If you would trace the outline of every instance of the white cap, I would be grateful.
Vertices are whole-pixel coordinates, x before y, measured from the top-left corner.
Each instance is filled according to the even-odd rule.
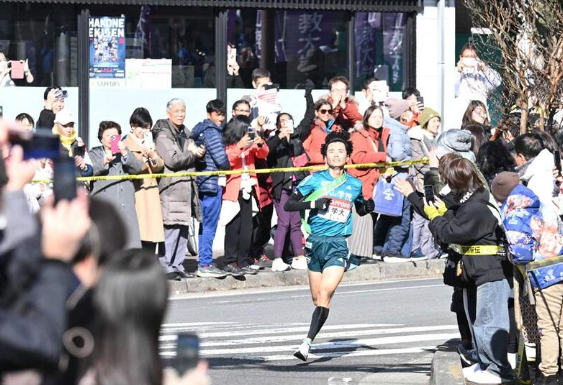
[[[70,123],[74,123],[75,121],[73,114],[68,110],[64,109],[56,114],[55,120],[54,122],[62,125],[66,125]]]

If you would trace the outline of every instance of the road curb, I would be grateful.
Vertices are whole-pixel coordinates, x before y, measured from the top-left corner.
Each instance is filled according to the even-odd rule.
[[[248,275],[240,278],[228,277],[222,279],[208,278],[197,278],[179,281],[170,281],[169,286],[171,296],[193,293],[202,293],[216,291],[224,291],[257,288],[297,286],[302,285],[308,285],[307,271],[301,270],[292,270],[285,272],[271,272],[269,268],[254,275]],[[400,263],[386,263],[371,261],[366,262],[356,269],[348,272],[344,275],[343,282],[349,283],[367,281],[388,280],[393,279],[435,277],[441,276],[444,268],[444,260],[429,260],[425,261]]]
[[[430,385],[465,385],[459,354],[454,351],[442,351],[438,350],[434,355],[431,367],[431,374]]]

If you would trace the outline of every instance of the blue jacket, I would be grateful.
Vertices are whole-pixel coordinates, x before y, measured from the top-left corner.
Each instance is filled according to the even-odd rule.
[[[385,118],[384,126],[390,128],[390,135],[387,149],[387,153],[393,161],[406,161],[412,159],[412,154],[410,138],[407,133],[408,127],[402,124],[396,120],[391,118]]]
[[[510,252],[512,254],[514,263],[518,265],[524,265],[530,262],[541,261],[562,255],[563,238],[556,227],[550,226],[544,222],[540,209],[540,200],[529,188],[523,185],[517,185],[501,207],[501,214]],[[557,264],[536,269],[528,273],[533,287],[542,289],[563,281],[563,262]]]
[[[192,132],[197,147],[204,143],[206,150],[205,157],[200,161],[196,162],[196,171],[206,171],[229,170],[230,164],[225,150],[225,146],[223,142],[222,133],[223,128],[217,126],[208,119],[195,125]],[[197,176],[197,182],[199,193],[206,193],[217,194],[218,190],[218,176]]]

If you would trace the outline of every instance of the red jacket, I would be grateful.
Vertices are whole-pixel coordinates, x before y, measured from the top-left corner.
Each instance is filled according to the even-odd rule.
[[[385,152],[377,152],[380,133],[376,130],[363,128],[355,132],[351,136],[351,141],[353,145],[353,151],[349,161],[352,164],[373,163],[386,161],[387,142],[391,131],[387,128],[383,128],[381,133],[383,145]],[[361,180],[362,184],[362,192],[365,199],[372,199],[375,186],[379,178],[380,173],[378,168],[362,169],[349,168],[348,170],[349,174]]]
[[[226,146],[226,152],[230,162],[231,170],[239,170],[243,168],[242,159],[241,155],[244,151],[246,165],[248,169],[255,169],[255,158],[266,159],[269,151],[268,147],[264,144],[261,148],[254,144],[249,148],[245,150],[240,149],[237,144],[233,144]],[[225,200],[238,201],[240,191],[241,179],[241,174],[236,175],[228,175],[222,199]],[[258,182],[254,186],[256,197],[260,198],[260,192],[258,186]],[[255,173],[250,174],[252,179],[257,180]]]
[[[313,123],[313,127],[310,132],[307,138],[303,142],[303,146],[309,158],[308,166],[312,166],[325,165],[324,159],[321,153],[321,147],[325,142],[327,135],[325,122],[319,119],[315,119]],[[332,131],[341,132],[341,127],[334,122],[331,127],[330,127]]]
[[[352,100],[348,97],[346,100],[344,110],[341,107],[339,103],[333,110],[333,114],[335,118],[335,124],[338,124],[342,129],[347,131],[354,126],[357,122],[362,122],[363,118],[362,114],[360,114],[356,102]],[[332,105],[333,101],[329,96],[328,102]]]

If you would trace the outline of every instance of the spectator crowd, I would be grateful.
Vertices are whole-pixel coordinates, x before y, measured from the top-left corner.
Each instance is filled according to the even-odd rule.
[[[306,82],[304,94],[305,115],[295,117],[279,103],[278,90],[266,69],[256,69],[252,75],[253,92],[232,104],[231,118],[226,122],[227,106],[219,99],[208,101],[206,111],[191,111],[182,99],[174,98],[166,104],[166,117],[153,121],[151,113],[141,106],[132,112],[127,130],[115,121],[100,121],[97,136],[101,145],[88,149],[79,135],[74,114],[65,107],[66,91],[54,86],[44,90],[44,107],[36,124],[29,111],[18,115],[11,132],[4,121],[0,138],[3,146],[2,199],[3,225],[0,243],[0,369],[5,371],[5,382],[31,367],[42,374],[43,382],[101,384],[123,377],[136,384],[161,384],[162,370],[158,356],[158,333],[166,306],[167,280],[194,278],[185,268],[186,251],[198,221],[199,228],[197,276],[217,278],[256,274],[268,267],[274,272],[308,268],[304,243],[308,234],[299,213],[285,210],[287,200],[311,171],[289,171],[256,174],[253,170],[325,165],[321,149],[329,132],[349,132],[353,150],[348,164],[402,162],[396,167],[349,168],[348,173],[362,181],[362,196],[375,202],[374,212],[361,216],[353,210],[353,233],[348,239],[351,260],[376,259],[384,263],[400,263],[441,258],[445,260],[444,283],[454,288],[451,309],[456,315],[462,340],[459,350],[467,380],[477,384],[498,384],[513,381],[519,337],[538,346],[536,384],[557,384],[563,336],[563,240],[561,220],[563,213],[563,176],[560,171],[563,134],[532,129],[520,135],[518,113],[493,127],[489,119],[486,95],[499,85],[494,71],[479,60],[475,47],[465,46],[460,57],[456,97],[467,107],[457,127],[445,130],[439,112],[426,104],[417,88],[405,88],[400,99],[382,97],[375,78],[367,79],[363,88],[364,102],[355,101],[346,78],[338,75],[328,82],[328,93],[315,101],[312,95],[313,82]],[[60,140],[61,157],[73,159],[77,175],[88,177],[142,175],[146,178],[100,179],[81,185],[77,199],[53,203],[53,160],[24,161],[22,149],[9,143],[12,130],[49,131]],[[518,334],[517,330],[534,328],[515,317],[515,302],[526,301],[537,322],[538,333]],[[212,247],[219,227],[224,227],[224,257],[221,266],[216,265]],[[204,119],[193,128],[184,125],[186,114],[201,114]],[[195,176],[151,176],[194,171],[211,172]],[[273,255],[265,255],[269,240],[273,238]],[[128,360],[140,348],[145,352],[140,359]],[[205,381],[205,368],[200,367],[198,381]],[[34,323],[38,316],[46,319],[42,328]],[[150,296],[142,291],[150,285]],[[223,175],[223,170],[240,171]]]

